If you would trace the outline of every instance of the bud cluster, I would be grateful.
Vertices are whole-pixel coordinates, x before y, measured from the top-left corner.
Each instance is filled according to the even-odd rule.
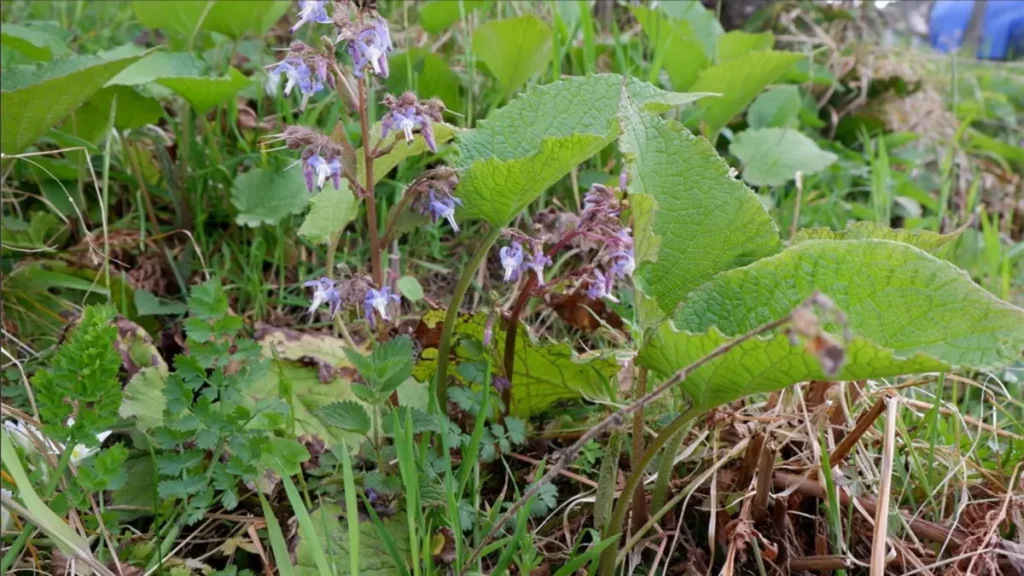
[[[391,110],[382,118],[382,139],[394,132],[402,132],[407,143],[411,143],[414,139],[413,132],[418,131],[422,134],[428,147],[432,152],[436,152],[436,143],[433,131],[432,122],[439,122],[443,120],[442,114],[445,107],[443,102],[436,98],[422,101],[418,100],[416,95],[411,92],[407,92],[398,97],[388,94],[382,102]]]

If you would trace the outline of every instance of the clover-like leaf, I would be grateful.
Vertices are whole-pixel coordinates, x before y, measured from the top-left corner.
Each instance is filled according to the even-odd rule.
[[[362,405],[351,400],[330,403],[319,409],[318,413],[322,421],[326,424],[347,431],[365,434],[370,431],[371,425],[370,416]]]
[[[16,154],[21,152],[82,104],[120,72],[140,59],[143,55],[134,55],[112,60],[105,60],[96,56],[79,56],[50,62],[38,68],[24,67],[5,69],[0,81],[0,149],[5,154]]]
[[[743,165],[742,178],[753,186],[778,186],[794,179],[797,171],[805,174],[814,174],[833,164],[837,158],[835,154],[821,150],[815,142],[797,130],[778,128],[765,128],[754,130],[747,130],[739,133],[730,147],[730,152],[738,158]]]
[[[496,227],[503,227],[543,191],[567,174],[570,170],[608,145],[620,133],[617,112],[623,88],[641,108],[656,114],[694,101],[705,95],[666,92],[640,80],[607,74],[567,79],[531,89],[508,105],[498,110],[476,128],[456,135],[456,154],[451,163],[461,172],[458,195],[464,202],[461,212],[463,218],[481,218]]]
[[[776,226],[759,200],[744,184],[729,175],[729,167],[705,139],[694,136],[681,124],[641,112],[631,102],[624,102],[621,115],[623,134],[620,140],[620,150],[626,155],[631,195],[639,200],[634,234],[638,258],[654,260],[640,267],[650,294],[665,314],[671,313],[686,294],[721,271],[745,265],[778,251],[781,245]],[[647,195],[654,203],[643,199]]]
[[[281,172],[269,169],[255,168],[237,177],[232,188],[232,204],[240,211],[235,220],[240,224],[255,228],[262,224],[273,225],[290,215],[300,213],[309,202],[309,195],[300,172],[296,171]]]
[[[693,292],[683,304],[673,326],[662,326],[641,352],[637,362],[665,376],[692,363],[721,344],[770,321],[780,318],[816,290],[830,297],[845,314],[855,338],[846,346],[846,361],[837,375],[826,378],[815,357],[781,333],[751,340],[695,371],[681,385],[699,407],[709,408],[753,393],[777,390],[796,382],[814,379],[854,380],[949,369],[956,366],[995,367],[1015,361],[1024,347],[1024,311],[1000,300],[976,285],[965,272],[910,245],[884,240],[809,240],[746,267],[724,272]]]

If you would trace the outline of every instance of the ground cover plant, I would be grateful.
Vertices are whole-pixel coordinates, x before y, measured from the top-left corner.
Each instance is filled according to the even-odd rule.
[[[820,572],[1014,574],[1024,567],[1024,333],[1021,192],[1024,92],[1020,65],[932,55],[912,43],[869,3],[751,2],[757,13],[736,15],[727,3],[387,1],[130,1],[1,4],[2,366],[0,572],[139,574],[647,574]]]

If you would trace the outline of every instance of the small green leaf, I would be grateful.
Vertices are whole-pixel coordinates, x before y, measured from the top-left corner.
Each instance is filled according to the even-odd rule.
[[[330,403],[319,409],[318,413],[322,421],[326,424],[344,430],[361,434],[367,434],[371,427],[371,420],[369,415],[362,405],[352,400]]]
[[[404,426],[407,418],[411,419],[413,433],[420,433],[430,431],[435,432],[440,432],[439,424],[437,418],[423,411],[412,407],[404,406],[400,406],[392,409],[400,423],[400,427]],[[388,436],[394,436],[394,418],[390,412],[383,417],[381,424],[383,433]]]
[[[5,154],[16,154],[21,152],[86,101],[105,84],[124,69],[139,60],[142,56],[136,55],[109,61],[93,56],[79,56],[51,62],[39,68],[6,70],[0,78],[0,88],[2,95],[0,102],[0,148]]]
[[[801,108],[801,99],[799,88],[794,85],[784,85],[766,91],[757,97],[751,105],[747,113],[747,121],[751,129],[770,128],[768,127],[786,128],[790,127],[795,123]]]
[[[78,472],[78,480],[86,490],[93,492],[100,492],[106,490],[117,490],[123,486],[127,477],[123,468],[128,456],[128,450],[120,442],[110,447],[102,450],[87,460],[84,465],[80,465]]]
[[[261,458],[267,466],[287,475],[293,475],[301,473],[301,464],[309,460],[310,456],[308,449],[302,444],[293,439],[273,437],[262,448]]]
[[[151,83],[163,78],[186,77],[201,77],[207,74],[207,65],[198,57],[190,53],[158,51],[150,54],[125,69],[111,80],[107,85],[137,86]],[[176,0],[168,0],[170,4]]]
[[[352,576],[350,565],[354,560],[353,556],[358,555],[359,576],[396,576],[408,573],[410,563],[409,534],[405,511],[377,521],[359,521],[358,551],[351,550],[348,519],[342,506],[326,502],[309,514],[315,536],[307,536],[300,531],[294,554],[297,576],[311,576],[323,574],[317,566],[314,548],[329,551],[331,564],[336,568],[336,576]],[[402,563],[396,563],[392,553],[399,554]]]
[[[672,18],[679,21],[684,21],[689,24],[690,28],[695,31],[704,49],[704,53],[713,58],[716,50],[718,38],[725,33],[723,28],[718,19],[713,12],[707,9],[699,2],[661,2],[658,7]]]
[[[753,186],[779,186],[795,178],[796,171],[806,175],[816,173],[833,164],[838,157],[834,154],[821,150],[815,142],[800,132],[792,129],[774,128],[765,128],[757,130],[747,130],[737,134],[735,140],[730,146],[730,152],[740,160],[743,166],[742,178]]]
[[[229,306],[227,296],[218,278],[210,278],[201,284],[195,285],[191,289],[187,305],[191,316],[200,319],[213,319],[221,317],[228,312]]]
[[[368,357],[361,355],[358,351],[346,348],[345,353],[349,360],[357,369],[375,395],[385,398],[389,395],[410,377],[413,367],[414,357],[411,339],[406,334],[388,341],[378,344]]]
[[[812,228],[800,229],[790,242],[794,244],[810,240],[859,240],[872,239],[889,240],[909,244],[930,253],[935,253],[950,242],[960,237],[964,229],[962,228],[947,234],[941,234],[927,230],[893,229],[881,224],[863,221],[850,223],[845,230],[835,231],[828,228]]]
[[[229,100],[253,81],[231,66],[226,75],[219,77],[208,77],[206,64],[192,54],[169,52],[156,52],[135,64],[111,80],[110,85],[136,86],[154,82],[172,90],[187,100],[197,112],[204,113],[216,106]]]
[[[147,0],[134,0],[131,5],[135,14],[143,24],[150,28],[157,28],[173,32],[178,35],[186,38],[191,36],[197,31],[201,20],[210,8],[211,1],[199,2],[192,0],[162,0],[158,3]]]
[[[164,394],[165,375],[161,374],[160,369],[155,367],[147,367],[138,372],[129,382],[124,390],[124,397],[118,413],[122,418],[135,419],[136,427],[141,430],[147,431],[163,425],[163,414],[167,404],[167,400]]]
[[[472,48],[475,53],[497,79],[504,94],[509,94],[519,89],[533,77],[545,70],[551,60],[552,46],[552,32],[548,24],[536,16],[529,14],[518,17],[502,20],[491,20],[476,28],[473,33]]]
[[[226,75],[219,77],[203,77],[193,78],[189,77],[163,78],[157,82],[173,90],[186,99],[198,113],[204,114],[216,106],[228,101],[253,81],[232,66]]]
[[[297,171],[282,172],[268,169],[255,168],[237,177],[232,188],[232,203],[239,211],[235,222],[251,227],[257,227],[262,224],[275,225],[289,215],[300,213],[309,203],[309,196],[301,172]]]
[[[698,112],[696,120],[703,125],[705,134],[715,135],[735,117],[767,86],[775,81],[798,61],[803,58],[802,54],[776,51],[764,51],[749,53],[726,62],[711,67],[703,71],[697,81],[690,89],[696,92],[707,92],[721,94],[720,97],[703,100],[697,104]]]
[[[413,276],[406,275],[399,278],[396,282],[397,287],[401,295],[409,301],[416,302],[424,298],[424,291],[418,280]]]
[[[671,19],[661,11],[643,6],[631,6],[630,9],[654,48],[655,53],[660,59],[661,66],[669,76],[675,90],[684,90],[693,85],[702,70],[709,66],[710,60],[704,49],[701,41],[694,32],[690,23],[684,20]]]
[[[313,244],[328,244],[336,242],[344,228],[358,215],[358,203],[348,186],[347,180],[341,179],[341,189],[335,190],[330,182],[321,191],[310,199],[310,209],[298,232],[304,238]]]
[[[257,37],[265,35],[293,4],[286,0],[217,0],[210,8],[201,24],[201,28],[222,34],[234,40],[237,40],[248,34]]]
[[[459,2],[454,2],[450,0],[429,0],[417,5],[419,16],[418,21],[425,31],[431,34],[439,34],[445,32],[457,21],[461,18],[461,11],[465,11],[467,18],[471,12],[490,6],[493,0],[463,0]]]
[[[141,316],[154,315],[177,315],[184,314],[187,310],[186,304],[179,302],[169,301],[158,297],[151,292],[141,289],[134,290],[134,304],[136,309],[136,313]]]

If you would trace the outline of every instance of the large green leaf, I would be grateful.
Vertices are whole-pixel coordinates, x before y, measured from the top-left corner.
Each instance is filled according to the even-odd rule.
[[[140,93],[131,87],[114,85],[102,88],[80,107],[77,114],[77,136],[91,142],[98,142],[110,127],[110,116],[111,106],[116,96],[116,102],[114,125],[120,130],[128,130],[157,122],[163,115],[163,109],[158,101]],[[70,131],[69,127],[65,126],[64,131]]]
[[[630,9],[650,41],[654,46],[654,53],[671,81],[673,88],[677,90],[687,90],[697,79],[701,71],[708,67],[710,60],[704,49],[701,41],[694,32],[689,21],[672,19],[661,11],[641,6],[631,6]]]
[[[212,7],[212,0],[201,1],[197,0],[163,0],[156,2],[148,0],[133,0],[132,8],[136,15],[143,24],[150,28],[156,28],[171,31],[182,37],[190,37],[198,30],[200,22]]]
[[[248,34],[255,36],[261,36],[267,33],[274,24],[280,19],[293,3],[286,0],[217,0],[209,10],[201,25],[203,29],[217,32],[236,40]]]
[[[198,113],[204,113],[216,106],[229,100],[241,90],[250,84],[252,80],[233,67],[229,68],[226,75],[219,77],[206,76],[206,65],[200,59],[188,53],[157,52],[140,61],[112,79],[109,85],[142,85],[154,82],[172,90],[186,99]]]
[[[468,17],[474,11],[488,7],[494,0],[464,0],[457,2],[449,0],[428,0],[422,3],[417,4],[419,15],[418,22],[427,33],[434,34],[439,34],[444,32],[452,25],[461,18],[463,13]]]
[[[796,63],[803,58],[802,54],[774,51],[748,52],[744,55],[711,67],[703,71],[695,84],[691,87],[692,91],[718,93],[721,97],[702,101],[697,104],[700,113],[696,118],[704,125],[705,133],[714,135],[740,112],[767,86],[776,80]]]
[[[577,354],[567,342],[539,342],[530,335],[521,322],[518,329],[512,382],[513,414],[525,417],[543,411],[556,402],[584,398],[600,401],[608,401],[614,399],[614,389],[611,383],[619,369],[615,356],[605,353]],[[477,361],[476,346],[461,346],[464,340],[482,341],[488,317],[482,313],[458,317],[454,333],[454,352],[461,361]],[[424,348],[413,374],[418,380],[425,381],[432,377],[436,368],[437,348]],[[487,350],[492,366],[502,366],[506,332],[495,323],[491,346]],[[430,329],[437,329],[444,316],[444,311],[431,311],[420,320]]]
[[[725,33],[723,28],[713,12],[707,9],[699,2],[659,2],[659,8],[674,19],[688,23],[691,29],[694,30],[704,49],[704,53],[714,58],[719,37]]]
[[[828,228],[819,227],[802,229],[792,238],[791,243],[795,244],[811,240],[855,240],[874,239],[889,240],[909,244],[933,254],[950,242],[958,238],[962,234],[963,228],[947,234],[941,234],[927,230],[895,229],[878,223],[861,221],[850,223],[845,230],[836,231]]]
[[[797,171],[806,175],[816,173],[833,164],[837,158],[835,154],[821,150],[814,141],[797,130],[781,128],[765,128],[740,132],[730,146],[730,152],[739,159],[743,167],[742,178],[753,186],[778,186],[794,179]]]
[[[788,313],[815,290],[827,294],[844,313],[855,338],[846,350],[847,362],[835,379],[861,379],[946,369],[956,366],[995,367],[1016,361],[1024,344],[1024,311],[1001,301],[973,283],[965,272],[912,246],[885,240],[809,240],[744,268],[723,273],[690,294],[675,321],[676,329],[662,327],[641,353],[638,362],[665,376],[691,363],[721,343]],[[695,372],[682,386],[699,406],[709,407],[756,392],[776,390],[798,381],[826,378],[813,356],[799,347],[794,347],[783,333],[751,341]]]
[[[236,221],[240,224],[256,228],[262,224],[274,225],[289,215],[300,213],[310,201],[302,173],[296,169],[282,172],[268,169],[255,168],[237,177],[233,184],[231,201],[239,211]]]
[[[76,57],[51,62],[38,68],[6,70],[0,78],[0,126],[0,149],[6,154],[17,154],[25,149],[88,99],[105,84],[124,69],[139,60],[141,56],[137,55],[113,60],[104,60],[95,56]]]
[[[336,190],[329,184],[319,193],[312,197],[310,201],[310,209],[298,232],[305,239],[316,244],[328,244],[336,242],[345,226],[354,219],[358,212],[358,204],[353,194],[349,189],[347,180],[341,179],[341,189]]]
[[[304,538],[299,539],[295,549],[295,576],[324,576],[314,561],[313,545],[322,550],[335,568],[337,576],[351,575],[349,527],[343,507],[332,503],[327,503],[309,514],[319,542],[313,543]],[[381,537],[377,527],[369,520],[359,522],[359,575],[364,576],[394,576],[409,571],[409,533],[404,511],[382,520],[380,529],[386,531],[394,545],[395,552],[406,561],[401,571],[396,565],[388,546]]]
[[[473,31],[472,46],[475,53],[497,79],[504,94],[509,94],[519,89],[529,80],[544,70],[550,62],[553,47],[552,32],[548,24],[536,16],[529,14],[518,17],[502,20],[490,20]]]
[[[620,132],[617,114],[623,87],[638,106],[655,113],[695,101],[704,95],[666,92],[640,80],[607,74],[575,77],[533,89],[493,114],[475,129],[458,134],[453,164],[460,172],[459,197],[463,199],[462,218],[482,218],[498,228],[504,226],[543,191],[567,174],[574,167],[607,146]]]
[[[649,197],[653,203],[640,199],[636,220],[635,238],[637,254],[641,259],[641,274],[648,286],[647,290],[665,314],[671,314],[686,294],[719,272],[748,264],[778,251],[781,245],[776,227],[760,200],[741,182],[730,176],[728,166],[705,139],[694,136],[682,124],[643,113],[627,102],[621,113],[623,133],[618,146],[627,159],[631,196],[637,198]]]
[[[14,23],[4,23],[0,33],[0,44],[15,49],[36,61],[47,61],[56,56],[63,56],[67,54],[68,48],[65,42],[56,36],[40,30],[31,28]]]

